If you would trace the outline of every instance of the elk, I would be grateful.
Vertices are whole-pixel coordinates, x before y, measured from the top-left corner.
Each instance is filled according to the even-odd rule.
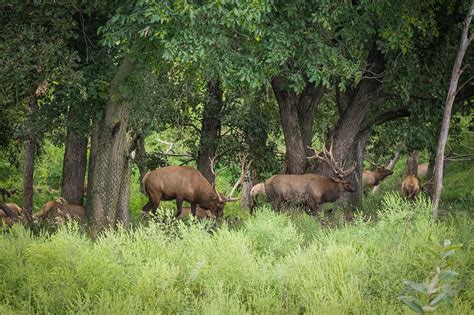
[[[402,191],[403,195],[409,198],[414,198],[418,193],[420,189],[419,181],[417,177],[413,175],[409,175],[404,178],[404,179],[402,183]]]
[[[392,175],[393,173],[394,172],[386,168],[385,167],[369,161],[369,163],[370,163],[376,167],[375,170],[363,170],[362,179],[363,185],[367,187],[371,187],[379,185],[381,181],[382,181],[388,176]]]
[[[85,209],[81,206],[68,203],[64,198],[60,197],[58,201],[54,200],[46,202],[43,206],[41,210],[33,214],[33,218],[35,221],[48,219],[51,220],[65,221],[70,220],[76,220],[81,221],[85,220]]]
[[[13,203],[1,203],[0,206],[0,222],[2,222],[8,226],[12,226],[15,222],[25,222],[24,219],[22,215],[23,211],[17,204]]]
[[[198,206],[196,208],[196,218],[199,219],[205,219],[209,218],[214,219],[216,218],[214,214],[209,210],[207,210]],[[191,208],[187,207],[183,207],[182,210],[181,214],[177,217],[180,219],[184,218],[190,214],[191,212]]]
[[[312,213],[315,213],[321,204],[328,202],[335,202],[344,192],[354,192],[355,190],[347,177],[355,171],[355,164],[349,170],[343,170],[344,166],[340,167],[335,160],[332,153],[332,143],[329,151],[323,148],[322,157],[319,153],[310,158],[316,158],[328,164],[334,173],[333,177],[322,176],[315,174],[293,175],[275,175],[269,178],[265,183],[265,190],[268,198],[271,202],[274,209],[279,210],[282,202],[302,203],[306,205]]]
[[[248,172],[251,162],[246,165],[245,160],[245,155],[241,159],[241,176],[235,184],[227,197],[217,191],[215,187],[210,184],[199,171],[194,168],[187,166],[168,166],[147,172],[143,178],[142,183],[143,190],[149,199],[148,203],[143,207],[143,212],[147,213],[151,210],[156,214],[156,208],[158,208],[161,200],[176,200],[177,209],[175,217],[179,217],[182,212],[182,204],[185,199],[190,203],[192,215],[196,216],[196,211],[197,205],[211,212],[215,217],[219,218],[222,216],[224,207],[226,202],[239,200],[239,198],[232,198],[233,193],[243,180]],[[216,157],[210,159],[211,165],[211,172],[215,175],[214,165]]]
[[[253,204],[255,204],[259,196],[265,196],[265,187],[264,183],[257,183],[257,184],[253,186],[250,192],[250,196]]]
[[[417,173],[418,177],[426,177],[428,171],[429,163],[423,163],[418,165]]]

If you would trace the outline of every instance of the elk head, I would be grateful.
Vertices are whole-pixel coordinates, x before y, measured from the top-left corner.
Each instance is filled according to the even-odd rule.
[[[231,190],[227,196],[217,190],[215,184],[215,180],[213,186],[215,192],[218,197],[216,208],[217,209],[216,216],[219,217],[222,215],[223,209],[227,202],[232,202],[240,200],[240,197],[232,197],[232,196],[237,188],[243,181],[249,172],[252,161],[246,162],[247,154],[240,156],[240,160],[241,174],[238,180],[233,186]],[[217,174],[215,170],[215,162],[217,155],[209,159],[210,163],[211,173],[217,178]]]
[[[388,176],[393,174],[393,171],[388,169],[384,166],[373,162],[369,160],[367,160],[371,165],[375,166],[375,171],[383,177],[381,178],[384,178]]]
[[[351,182],[346,178],[355,171],[356,168],[355,161],[349,169],[345,170],[345,163],[339,164],[335,159],[333,155],[333,142],[331,139],[331,144],[328,152],[325,145],[324,145],[322,150],[319,154],[313,147],[312,149],[317,153],[311,158],[315,158],[328,164],[332,170],[334,174],[332,177],[333,181],[334,181],[342,185],[345,191],[350,192],[355,192],[355,189]]]

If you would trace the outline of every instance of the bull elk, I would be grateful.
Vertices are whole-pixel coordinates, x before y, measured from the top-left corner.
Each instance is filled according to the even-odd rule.
[[[60,197],[58,201],[54,200],[46,202],[43,206],[41,210],[33,214],[33,218],[35,221],[48,219],[49,220],[57,220],[61,222],[71,220],[76,220],[81,221],[85,220],[85,209],[81,206],[73,204],[69,204],[64,198]]]
[[[266,193],[265,192],[265,187],[264,183],[256,183],[252,188],[250,192],[250,196],[252,205],[252,209],[257,203],[257,200],[259,196],[265,197]]]
[[[355,171],[355,164],[349,170],[344,170],[344,165],[340,166],[335,160],[332,153],[332,143],[329,151],[323,148],[322,157],[319,153],[310,158],[316,158],[328,164],[334,173],[333,177],[320,176],[315,174],[293,175],[275,175],[269,178],[265,183],[265,189],[268,199],[271,201],[273,208],[279,210],[282,202],[304,203],[314,214],[321,204],[328,202],[335,202],[344,192],[354,192],[355,190],[347,177]]]
[[[420,189],[419,181],[417,177],[413,175],[409,175],[404,178],[404,179],[402,183],[402,191],[403,195],[409,198],[414,198],[418,193]]]
[[[381,181],[382,181],[387,177],[393,174],[393,171],[390,170],[378,164],[369,161],[369,163],[370,163],[375,166],[375,170],[363,170],[362,179],[363,185],[367,187],[373,187],[379,185]]]
[[[168,166],[147,172],[143,178],[142,185],[145,193],[149,199],[148,203],[143,208],[144,213],[151,211],[155,214],[161,200],[176,200],[177,209],[175,217],[179,217],[182,212],[182,204],[184,200],[189,202],[191,206],[191,212],[195,217],[197,205],[211,212],[214,216],[218,218],[222,216],[224,207],[226,202],[239,200],[239,198],[232,198],[233,193],[243,180],[247,173],[251,162],[246,165],[245,156],[241,157],[241,176],[235,184],[227,197],[226,197],[207,181],[203,175],[197,170],[188,166]],[[215,175],[214,165],[216,157],[210,159],[211,165],[211,171]]]

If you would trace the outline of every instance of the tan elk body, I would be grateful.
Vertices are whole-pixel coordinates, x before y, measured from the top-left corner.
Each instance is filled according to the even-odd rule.
[[[33,214],[33,220],[57,220],[61,221],[76,220],[81,221],[85,220],[85,208],[79,205],[69,204],[64,198],[60,198],[58,202],[54,200],[46,202],[43,206],[41,210]]]
[[[423,164],[419,164],[417,170],[417,176],[420,177],[426,177],[428,171],[429,163],[421,163]]]
[[[393,174],[394,173],[390,170],[389,170],[384,167],[378,167],[374,170],[363,170],[362,179],[363,185],[367,187],[371,187],[379,185],[381,181],[382,181],[387,177]]]
[[[409,198],[414,198],[418,193],[420,189],[419,181],[417,177],[413,175],[409,175],[404,178],[404,179],[402,183],[402,191],[403,195]]]

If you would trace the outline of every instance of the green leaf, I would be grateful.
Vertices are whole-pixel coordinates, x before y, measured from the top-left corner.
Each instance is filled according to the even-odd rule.
[[[447,299],[449,297],[443,292],[439,294],[436,297],[431,300],[429,304],[430,306],[434,306]]]
[[[411,288],[412,289],[419,292],[426,293],[427,290],[425,285],[422,283],[418,283],[411,281],[405,281],[405,284]]]
[[[446,280],[450,279],[459,275],[457,272],[450,270],[443,270],[440,274],[439,279],[442,280]]]
[[[437,306],[435,307],[426,305],[422,307],[422,309],[423,311],[428,313],[429,312],[434,312],[436,310]]]
[[[421,306],[422,303],[417,299],[411,296],[400,296],[399,299],[405,303],[408,307],[417,313],[423,315],[424,313],[424,312]]]
[[[455,250],[450,250],[446,252],[442,252],[440,255],[441,259],[443,259],[443,260],[450,256],[452,256],[455,252]]]

